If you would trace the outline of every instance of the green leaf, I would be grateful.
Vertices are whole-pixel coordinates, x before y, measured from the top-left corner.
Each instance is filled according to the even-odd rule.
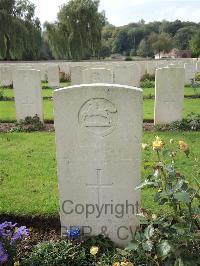
[[[175,229],[177,232],[177,234],[182,235],[186,234],[185,233],[185,227],[184,229],[183,225],[176,224],[171,227],[171,228]]]
[[[158,246],[157,249],[158,247],[158,255],[163,258],[168,256],[172,249],[172,247],[167,240],[163,240]]]
[[[146,180],[134,189],[137,189],[135,190],[141,189],[147,186],[156,186],[157,183]]]
[[[174,266],[184,266],[184,263],[181,258],[177,258],[179,259],[176,259],[175,264]]]
[[[136,214],[136,216],[139,220],[141,225],[142,224],[147,224],[148,222],[148,221],[144,215],[143,213],[138,213],[140,214]]]
[[[178,192],[174,194],[174,198],[183,203],[189,204],[191,201],[190,196],[187,192],[183,191],[184,192]]]
[[[154,232],[154,227],[151,225],[149,225],[146,229],[145,227],[144,234],[147,239],[149,239],[153,236]]]
[[[153,244],[151,240],[148,240],[142,244],[143,248],[145,251],[149,251],[150,252],[152,250],[153,246]]]
[[[158,202],[160,206],[161,205],[165,205],[163,204],[168,203],[168,198],[160,198]]]
[[[130,254],[130,253],[126,251],[123,249],[124,250],[117,248],[116,249],[117,251],[120,255],[125,256],[129,256]]]
[[[133,242],[130,242],[125,250],[132,251],[136,251],[139,245],[140,244],[136,241],[131,241]]]
[[[179,179],[174,187],[174,191],[180,190],[184,182],[184,180],[183,179]]]

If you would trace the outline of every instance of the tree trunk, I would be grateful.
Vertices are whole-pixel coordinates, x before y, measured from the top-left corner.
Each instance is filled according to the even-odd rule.
[[[8,35],[7,34],[5,35],[6,39],[6,61],[10,61],[11,60],[10,51],[10,40]]]

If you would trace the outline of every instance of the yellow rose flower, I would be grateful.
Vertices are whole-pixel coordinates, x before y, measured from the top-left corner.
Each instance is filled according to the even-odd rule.
[[[120,266],[120,263],[119,262],[115,262],[112,266]]]
[[[90,249],[90,254],[94,256],[96,256],[97,252],[98,254],[99,249],[100,248],[96,246],[92,246]]]
[[[152,214],[152,219],[155,220],[157,219],[157,215],[156,214]]]
[[[123,263],[122,261],[121,266],[134,266],[133,263],[126,261],[124,262]]]
[[[162,149],[164,145],[163,141],[157,136],[155,141],[153,141],[153,150],[158,151]]]
[[[189,149],[188,143],[187,145],[184,141],[179,141],[179,146],[180,150],[184,151],[182,152],[187,152]]]
[[[14,266],[20,266],[20,265],[19,261],[18,261],[14,263]]]

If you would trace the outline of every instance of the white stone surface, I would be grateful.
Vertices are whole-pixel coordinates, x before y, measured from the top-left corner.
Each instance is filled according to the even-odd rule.
[[[63,235],[66,229],[74,226],[83,229],[92,235],[97,235],[104,232],[102,228],[107,227],[106,233],[117,245],[124,246],[132,239],[131,229],[134,233],[138,221],[135,215],[138,211],[138,205],[140,201],[140,192],[133,189],[140,183],[141,151],[142,120],[142,90],[127,86],[104,84],[82,84],[84,85],[74,86],[54,91],[54,107],[56,138],[60,201],[60,215]],[[91,213],[95,209],[93,214],[86,216],[86,210],[78,215],[74,208],[79,204],[78,211],[81,211],[81,205],[89,207]],[[103,207],[104,208],[98,218],[97,207]],[[125,210],[123,215],[117,214],[124,205]],[[130,205],[126,213],[126,203],[134,205],[134,210]],[[109,204],[106,215],[105,204]],[[114,209],[112,214],[111,205]],[[121,217],[117,219],[116,215]]]
[[[172,63],[168,65],[168,67],[172,68],[176,67],[174,68],[179,67],[183,68],[184,67],[179,64],[172,64]]]
[[[71,85],[78,85],[82,84],[82,79],[83,81],[82,75],[82,71],[88,67],[85,65],[86,66],[82,65],[73,65],[71,68]]]
[[[140,65],[135,63],[136,64],[126,65],[118,65],[114,67],[114,82],[115,84],[126,85],[130,86],[139,87],[140,85],[141,74],[141,70]]]
[[[0,86],[8,86],[12,85],[13,82],[12,77],[12,67],[10,66],[1,66],[0,69]]]
[[[184,64],[185,72],[185,84],[187,85],[191,84],[191,79],[195,79],[196,67],[197,66],[193,63],[186,63]]]
[[[80,84],[84,84],[101,83],[106,83],[108,84],[113,83],[113,74],[111,70],[110,69],[100,68],[90,68],[88,69],[82,70],[82,83]]]
[[[147,73],[150,75],[154,75],[156,70],[156,65],[157,65],[156,61],[150,61],[148,62],[147,63]]]
[[[196,72],[199,73],[200,71],[200,62],[199,60],[196,64]]]
[[[138,61],[138,63],[140,66],[141,72],[141,76],[145,75],[147,72],[147,61]]]
[[[155,97],[154,120],[154,124],[168,124],[175,121],[182,119],[182,115],[184,98],[184,68],[177,67],[173,68],[165,67],[167,68],[157,69],[156,72]]]
[[[20,69],[22,70],[17,70],[13,72],[13,83],[15,100],[16,114],[17,120],[24,119],[28,116],[34,117],[32,116],[38,115],[41,121],[43,122],[43,106],[42,95],[41,80],[40,71],[36,70],[26,69]]]
[[[57,88],[60,86],[59,68],[59,66],[58,65],[50,64],[52,65],[48,65],[48,74],[47,72],[48,78],[48,84],[50,87]]]
[[[37,65],[39,66],[35,69],[40,70],[41,76],[41,80],[43,81],[47,81],[48,80],[47,73],[47,65],[45,64],[39,64],[41,65]]]

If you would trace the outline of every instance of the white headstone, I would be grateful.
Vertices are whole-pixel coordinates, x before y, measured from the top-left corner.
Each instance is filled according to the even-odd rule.
[[[12,68],[9,66],[0,66],[0,86],[11,86],[13,82],[12,75]]]
[[[147,62],[145,61],[139,61],[138,64],[140,65],[141,73],[141,77],[147,73]]]
[[[182,115],[184,98],[184,68],[173,68],[165,67],[167,68],[157,69],[156,72],[155,97],[154,120],[154,124],[168,124],[175,121],[182,119]]]
[[[196,64],[196,72],[199,73],[200,71],[200,62],[199,60]]]
[[[132,86],[139,87],[140,85],[141,74],[141,70],[139,64],[134,63],[136,64],[126,65],[119,65],[114,67],[114,83],[117,84]]]
[[[149,61],[151,62],[147,62],[147,73],[150,75],[154,75],[156,70],[156,64],[158,64],[154,61]]]
[[[113,74],[111,70],[110,69],[100,68],[90,68],[82,71],[82,83],[80,84],[84,84],[101,83],[113,83]]]
[[[196,67],[197,66],[193,63],[186,63],[184,64],[185,72],[185,84],[187,85],[191,84],[191,80],[194,79],[195,79]]]
[[[43,121],[43,104],[42,97],[41,80],[40,71],[36,70],[26,69],[22,70],[21,68],[21,70],[17,70],[13,72],[13,83],[15,99],[16,113],[17,120],[24,119],[28,116],[34,117],[32,116],[38,115],[41,121]]]
[[[172,68],[176,67],[174,68],[178,67],[182,67],[182,68],[184,67],[179,64],[176,64],[172,63],[167,66],[171,68]]]
[[[74,85],[78,85],[82,84],[82,79],[83,81],[82,75],[82,71],[87,68],[87,66],[79,65],[75,66],[72,66],[71,69],[71,84]]]
[[[47,81],[48,80],[47,75],[47,65],[45,64],[40,64],[37,68],[39,71],[40,69],[41,77],[42,82],[43,81]]]
[[[64,73],[68,76],[72,75],[71,74],[71,63],[69,62],[64,62],[66,63],[61,63],[60,66],[60,71]]]
[[[48,74],[47,72],[48,78],[48,86],[55,88],[58,88],[60,85],[59,69],[59,66],[57,65],[48,65]]]
[[[60,202],[60,215],[63,235],[67,228],[74,227],[79,228],[86,233],[91,235],[106,234],[117,244],[124,246],[130,241],[137,225],[138,221],[135,215],[137,213],[140,200],[140,192],[133,190],[140,181],[142,120],[142,90],[133,87],[107,84],[82,84],[84,85],[74,86],[54,91],[54,107],[58,169]],[[101,209],[101,214],[97,211]]]

